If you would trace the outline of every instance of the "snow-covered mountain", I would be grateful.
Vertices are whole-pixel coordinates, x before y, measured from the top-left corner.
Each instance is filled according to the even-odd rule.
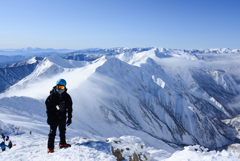
[[[11,64],[18,62],[24,61],[32,58],[29,56],[24,56],[20,55],[12,56],[0,55],[0,67],[5,67]]]
[[[72,52],[75,50],[65,49],[56,49],[50,48],[44,49],[40,48],[36,48],[26,47],[28,48],[16,49],[6,49],[0,50],[0,67],[5,67],[11,64],[18,62],[25,61],[32,58],[33,57],[39,57],[43,58],[47,56],[55,54],[58,55],[64,55],[68,53]]]
[[[236,141],[237,130],[223,123],[221,119],[229,119],[240,114],[238,98],[240,94],[239,81],[237,81],[240,75],[237,70],[240,66],[239,62],[240,54],[238,50],[221,49],[201,50],[178,50],[159,48],[144,48],[142,49],[117,48],[113,49],[97,49],[87,50],[81,53],[73,53],[71,58],[64,59],[57,55],[52,55],[43,59],[35,68],[33,72],[0,95],[0,102],[6,102],[6,97],[10,97],[11,102],[17,99],[24,100],[32,102],[31,99],[38,101],[44,112],[45,110],[44,100],[58,78],[66,78],[68,91],[72,97],[74,105],[73,121],[72,128],[76,130],[83,130],[91,135],[105,137],[119,137],[127,135],[132,135],[141,138],[145,145],[160,149],[171,150],[179,148],[185,145],[193,145],[197,144],[212,149],[220,148]],[[41,112],[37,112],[33,115],[38,115],[35,119],[39,121],[44,121],[44,115],[40,115]],[[76,60],[86,60],[87,54],[99,59],[90,59],[87,61],[73,61]],[[84,59],[75,59],[80,54],[85,54]],[[217,60],[207,55],[221,55]],[[206,60],[198,57],[206,53]],[[29,113],[29,107],[27,107],[25,112]],[[11,105],[5,105],[16,109]]]
[[[35,68],[42,59],[37,57],[34,57],[30,59],[22,62],[12,64],[12,65],[5,67],[0,68],[0,82],[1,86],[0,89],[0,93],[7,89],[8,88],[24,78],[25,77],[32,73],[35,69]]]

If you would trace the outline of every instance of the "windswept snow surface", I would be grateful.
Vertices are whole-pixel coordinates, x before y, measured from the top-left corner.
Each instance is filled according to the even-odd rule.
[[[240,158],[239,153],[230,151],[213,151],[235,142],[237,131],[219,120],[224,119],[230,119],[234,116],[240,114],[239,103],[240,84],[238,80],[240,73],[233,69],[239,68],[239,51],[223,50],[173,50],[161,48],[131,49],[123,49],[99,50],[91,51],[103,56],[91,62],[67,60],[55,55],[48,56],[39,63],[31,74],[0,95],[0,118],[1,132],[8,134],[17,146],[0,154],[1,158],[14,160],[116,160],[111,151],[111,145],[115,148],[134,149],[141,152],[144,160],[143,154],[150,160],[196,160],[197,155],[199,160],[236,160]],[[44,102],[50,91],[60,77],[66,79],[68,91],[73,100],[73,122],[67,129],[67,141],[73,145],[71,148],[63,149],[58,148],[59,137],[56,137],[56,152],[52,154],[46,154],[47,148],[47,135],[49,131],[49,127],[46,123],[45,107]],[[127,161],[134,151],[123,150],[123,155]],[[225,59],[231,60],[231,64],[227,64]],[[16,128],[21,131],[16,134]],[[32,131],[33,135],[28,134]],[[219,58],[214,61],[215,57]],[[119,145],[114,142],[118,141]],[[105,142],[108,138],[109,142]]]
[[[240,155],[239,155],[232,151],[233,152],[229,152],[225,150],[221,151],[222,152],[216,151],[208,151],[208,149],[200,146],[198,145],[194,145],[196,146],[189,146],[184,148],[184,150],[175,152],[170,158],[164,159],[164,161],[186,161],[184,160],[193,161],[231,161],[237,161],[240,159]]]

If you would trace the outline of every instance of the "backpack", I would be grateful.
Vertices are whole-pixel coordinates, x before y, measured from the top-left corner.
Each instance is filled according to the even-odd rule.
[[[5,150],[5,143],[3,141],[0,145],[2,150]]]

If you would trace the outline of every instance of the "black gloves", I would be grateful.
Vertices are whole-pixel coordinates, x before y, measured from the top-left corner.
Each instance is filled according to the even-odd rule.
[[[68,127],[71,123],[72,123],[71,118],[68,118],[67,122],[66,123]]]

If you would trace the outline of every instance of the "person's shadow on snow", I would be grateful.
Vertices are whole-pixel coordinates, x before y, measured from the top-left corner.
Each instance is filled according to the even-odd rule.
[[[110,143],[109,143],[102,141],[90,141],[82,143],[78,143],[75,145],[81,146],[85,146],[91,148],[93,148],[99,151],[102,151],[108,154],[111,154],[111,147]]]

